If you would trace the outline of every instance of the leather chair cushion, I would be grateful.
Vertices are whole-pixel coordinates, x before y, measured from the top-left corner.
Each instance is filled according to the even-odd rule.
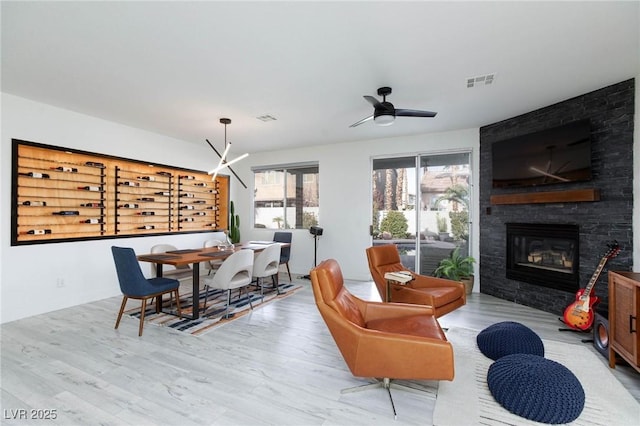
[[[522,324],[511,321],[506,321],[491,325],[480,332],[476,338],[478,348],[486,357],[496,360],[506,355],[518,353],[531,354],[540,356],[544,356],[544,346],[542,341],[538,335],[532,330]]]
[[[556,362],[537,355],[525,354],[513,354],[502,357],[491,365],[488,371],[487,380],[488,386],[494,398],[505,408],[515,414],[534,421],[551,424],[562,424],[569,423],[576,419],[583,411],[585,400],[585,393],[579,381],[571,371],[562,365]]]
[[[436,307],[444,306],[448,304],[456,301],[463,297],[463,288],[447,287],[431,287],[427,289],[419,289],[420,291],[424,291],[432,296]]]
[[[333,301],[333,303],[328,303],[344,317],[351,322],[361,327],[365,327],[365,322],[361,312],[356,303],[352,298],[350,293],[342,288]]]
[[[366,328],[390,333],[408,335],[427,338],[431,338],[446,341],[444,333],[433,316],[421,315],[413,315],[386,319],[378,319],[370,321],[366,323]]]

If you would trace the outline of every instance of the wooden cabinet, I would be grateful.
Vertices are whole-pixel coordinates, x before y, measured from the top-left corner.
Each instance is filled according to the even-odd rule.
[[[617,354],[633,366],[636,370],[640,371],[640,340],[638,332],[638,317],[640,313],[640,273],[611,271],[608,273],[609,287],[609,333],[610,337],[609,354],[609,363],[611,368],[615,368],[615,358]]]

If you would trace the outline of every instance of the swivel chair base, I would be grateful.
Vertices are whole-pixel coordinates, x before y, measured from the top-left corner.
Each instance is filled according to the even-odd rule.
[[[372,383],[366,384],[340,390],[342,394],[358,392],[375,388],[383,388],[387,391],[390,401],[394,416],[394,420],[397,420],[397,415],[394,403],[390,389],[393,387],[397,389],[401,389],[412,392],[417,393],[422,393],[423,391],[419,389],[406,385],[393,382],[388,378],[383,378],[382,380],[378,379],[372,379],[375,381]]]

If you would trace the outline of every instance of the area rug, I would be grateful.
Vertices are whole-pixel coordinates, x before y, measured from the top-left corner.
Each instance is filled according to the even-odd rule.
[[[201,310],[199,319],[195,320],[178,317],[175,302],[165,298],[162,312],[158,314],[155,309],[155,303],[145,310],[145,325],[150,324],[167,327],[196,336],[200,336],[220,326],[242,317],[251,312],[251,303],[254,310],[258,309],[267,304],[290,296],[303,286],[292,283],[283,283],[279,285],[279,295],[276,289],[265,287],[262,297],[259,288],[249,286],[249,290],[245,289],[241,293],[237,290],[233,290],[231,294],[231,301],[228,312],[230,318],[225,318],[227,295],[226,291],[215,289],[209,289],[207,294],[201,290],[198,306]],[[193,311],[193,301],[192,292],[180,295],[182,313],[190,316]],[[125,312],[126,314],[139,320],[141,308],[140,307]],[[205,297],[207,301],[205,311],[203,312]]]
[[[443,381],[439,382],[433,420],[434,426],[490,425],[494,426],[517,425],[543,425],[511,413],[495,401],[487,385],[487,371],[493,361],[485,356],[477,349],[476,342],[477,331],[461,328],[450,328],[445,334],[454,347],[455,367],[455,379],[451,382]],[[607,426],[640,424],[640,405],[633,397],[616,379],[602,360],[585,346],[564,343],[548,340],[543,340],[546,358],[559,362],[573,372],[580,382],[586,394],[585,406],[580,416],[571,425]]]

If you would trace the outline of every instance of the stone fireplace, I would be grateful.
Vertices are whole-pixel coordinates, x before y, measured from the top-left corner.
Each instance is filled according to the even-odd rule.
[[[541,286],[570,292],[574,294],[579,288],[579,234],[577,225],[531,223],[506,223],[506,278],[517,280]]]
[[[601,298],[600,311],[608,307],[608,290],[607,271],[612,270],[630,271],[632,267],[633,239],[632,215],[633,199],[633,146],[635,81],[631,79],[534,111],[480,128],[479,206],[480,254],[479,258],[480,292],[560,315],[569,304],[575,301],[575,289],[586,287],[609,244],[616,239],[622,249],[618,256],[607,263],[594,288],[595,294]],[[584,182],[559,183],[542,187],[516,188],[492,188],[492,143],[554,127],[587,118],[591,124],[591,146],[592,180]],[[530,195],[545,192],[561,192],[593,189],[599,191],[599,199],[585,201],[555,200],[551,202],[491,203],[491,196]],[[547,224],[577,226],[577,240],[572,237],[566,242],[557,241],[555,236],[507,236],[507,224]],[[549,270],[561,274],[561,278],[569,278],[561,285],[548,277],[539,278]],[[562,259],[572,253],[576,256],[568,262]]]

